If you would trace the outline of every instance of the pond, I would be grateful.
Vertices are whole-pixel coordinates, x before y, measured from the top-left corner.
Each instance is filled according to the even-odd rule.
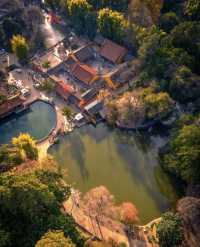
[[[115,129],[111,129],[104,124],[100,124],[96,128],[89,125],[76,130],[72,133],[66,136],[60,138],[60,142],[49,149],[49,153],[53,155],[60,165],[63,174],[66,181],[72,183],[74,187],[84,193],[94,187],[102,185],[106,186],[115,197],[116,202],[130,201],[135,204],[139,211],[141,223],[146,223],[158,216],[164,211],[172,206],[177,199],[177,195],[170,180],[162,170],[158,164],[157,153],[158,155],[158,148],[166,142],[166,138],[156,134],[152,135],[143,133],[126,132]]]
[[[47,136],[55,125],[56,123],[56,113],[54,107],[53,107],[49,104],[42,101],[37,101],[30,105],[30,108],[19,114],[13,114],[9,117],[5,119],[0,122],[0,142],[1,144],[8,143],[10,142],[12,138],[17,136],[21,133],[29,133],[34,139],[39,140]]]

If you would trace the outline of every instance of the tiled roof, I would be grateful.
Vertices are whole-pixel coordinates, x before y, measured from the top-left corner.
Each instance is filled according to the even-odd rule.
[[[74,59],[73,55],[69,55],[65,61],[66,66],[70,69],[72,69],[76,62],[75,57]]]
[[[74,89],[69,85],[65,83],[60,81],[61,82],[57,82],[56,88],[56,92],[62,97],[66,100],[67,100],[70,95],[74,93]]]
[[[81,62],[84,62],[89,59],[93,58],[93,53],[92,48],[88,45],[83,47],[82,47],[75,51],[74,54],[77,59]]]
[[[114,63],[115,63],[127,53],[127,49],[107,39],[106,39],[102,47],[101,48],[100,52],[101,56]]]
[[[91,82],[94,78],[96,75],[97,77],[97,71],[91,67],[85,64],[76,63],[76,64],[73,68],[71,72],[74,77],[83,82],[87,84]]]

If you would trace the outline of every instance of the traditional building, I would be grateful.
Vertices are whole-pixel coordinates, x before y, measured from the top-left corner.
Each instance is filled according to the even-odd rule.
[[[75,78],[84,83],[88,85],[92,84],[94,82],[98,79],[98,74],[96,70],[89,66],[85,64],[76,63],[73,67],[71,71],[71,73]]]
[[[32,64],[35,70],[41,73],[48,73],[57,67],[61,64],[62,64],[62,60],[57,56],[54,53],[54,51],[50,51],[44,54],[44,55],[34,59],[32,62]]]
[[[60,96],[65,100],[67,101],[71,95],[72,96],[74,93],[74,89],[69,85],[61,81],[57,81],[59,82],[56,82],[56,93]]]
[[[81,62],[82,63],[86,62],[88,60],[93,58],[94,56],[93,51],[91,45],[87,45],[85,46],[84,46],[73,52],[73,53],[77,60]]]
[[[103,103],[102,102],[98,100],[95,100],[89,104],[88,105],[84,107],[84,111],[90,115],[94,115],[98,114],[101,109],[102,111],[103,105]]]
[[[113,63],[121,63],[124,57],[127,53],[127,49],[126,48],[119,45],[107,39],[106,38],[100,50],[100,55],[109,61]]]

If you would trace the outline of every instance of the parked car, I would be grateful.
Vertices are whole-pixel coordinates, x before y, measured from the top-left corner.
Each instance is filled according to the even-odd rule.
[[[31,93],[30,89],[28,88],[25,88],[21,89],[21,94],[25,97],[29,96]]]

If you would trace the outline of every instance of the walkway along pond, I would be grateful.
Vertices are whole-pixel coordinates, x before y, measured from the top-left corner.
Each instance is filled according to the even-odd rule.
[[[117,202],[130,201],[134,203],[138,209],[140,214],[141,223],[144,224],[159,216],[165,210],[173,206],[178,197],[170,180],[160,167],[157,160],[158,148],[166,142],[166,138],[159,135],[150,135],[150,133],[137,134],[134,132],[127,132],[117,129],[113,130],[104,124],[99,124],[96,128],[90,125],[85,126],[67,135],[60,138],[60,142],[49,149],[49,153],[53,155],[60,165],[63,174],[66,181],[72,183],[74,187],[84,193],[94,187],[102,185],[106,186],[115,197]]]

